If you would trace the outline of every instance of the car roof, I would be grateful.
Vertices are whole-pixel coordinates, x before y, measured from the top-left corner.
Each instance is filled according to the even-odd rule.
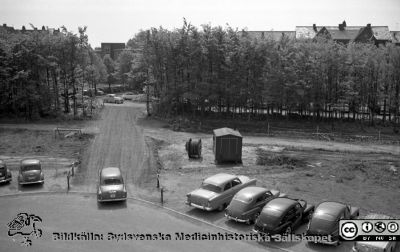
[[[36,159],[25,159],[21,161],[21,165],[31,165],[40,164],[40,160]]]
[[[248,187],[246,187],[242,189],[238,192],[236,196],[240,195],[240,198],[244,199],[248,199],[249,200],[262,194],[265,194],[268,190],[268,189],[260,187],[252,186]]]
[[[101,170],[101,177],[117,177],[121,176],[121,172],[120,168],[116,167],[106,167]]]
[[[237,177],[237,176],[229,174],[224,173],[220,173],[209,177],[202,182],[206,183],[211,184],[218,186],[220,186],[222,185],[228,181],[233,179]]]
[[[344,210],[347,207],[346,204],[345,204],[338,202],[331,201],[327,201],[319,204],[315,210],[314,218],[315,217],[319,217],[325,219],[327,219],[323,217],[327,217],[330,219],[336,219]]]
[[[268,209],[269,208],[275,210],[275,211],[284,212],[297,203],[297,200],[292,199],[288,198],[276,198],[267,203],[267,204],[264,209]]]

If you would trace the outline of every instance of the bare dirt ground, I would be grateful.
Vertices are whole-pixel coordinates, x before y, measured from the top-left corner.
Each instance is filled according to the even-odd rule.
[[[212,149],[212,134],[177,132],[168,129],[164,124],[155,120],[145,119],[140,122],[145,128],[146,135],[151,136],[154,142],[158,147],[158,157],[162,166],[161,181],[166,190],[166,204],[180,211],[187,211],[191,210],[184,203],[186,194],[200,185],[202,179],[220,172],[225,172],[237,174],[244,174],[258,179],[258,185],[274,189],[278,189],[294,197],[303,198],[314,204],[327,200],[341,201],[361,208],[362,215],[372,212],[384,213],[400,217],[400,181],[399,171],[400,167],[400,148],[396,145],[342,143],[321,141],[305,139],[290,139],[270,137],[244,136],[243,157],[243,165],[215,165]],[[199,160],[188,160],[184,145],[189,138],[195,139],[202,138],[202,151],[203,157]]]
[[[47,125],[41,128],[37,127],[30,128],[29,125],[20,125],[2,125],[0,128],[0,159],[4,160],[12,173],[13,179],[9,185],[5,184],[0,185],[1,194],[13,193],[17,191],[30,191],[35,190],[58,191],[63,191],[67,190],[66,174],[70,170],[73,163],[78,164],[84,149],[88,146],[91,136],[84,133],[81,137],[75,137],[67,138],[61,137],[55,138],[53,129],[57,125]],[[44,171],[45,181],[44,186],[35,185],[23,187],[18,186],[17,180],[20,161],[26,158],[35,158],[40,160]]]
[[[146,142],[142,129],[136,125],[137,117],[142,116],[146,105],[128,102],[119,105],[111,104],[106,104],[102,112],[102,116],[96,123],[96,127],[99,132],[93,140],[90,146],[86,151],[81,165],[72,181],[73,186],[73,190],[80,191],[96,192],[96,187],[98,180],[98,172],[100,168],[111,166],[120,167],[125,176],[129,196],[139,196],[143,198],[155,200],[153,195],[155,192],[157,166],[154,162],[154,159],[147,153],[152,153],[151,148],[151,142]]]

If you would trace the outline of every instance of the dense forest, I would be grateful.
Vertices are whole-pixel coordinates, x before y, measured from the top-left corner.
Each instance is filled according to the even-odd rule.
[[[65,28],[57,32],[51,31],[44,28],[28,30],[24,29],[20,31],[3,29],[1,26],[0,31],[0,115],[21,117],[29,119],[50,116],[58,116],[63,113],[77,115],[78,105],[83,103],[79,99],[83,99],[83,85],[96,88],[96,84],[107,76],[106,69],[101,58],[96,55],[93,49],[89,46],[85,28],[79,28],[79,34],[74,34]]]
[[[80,28],[77,35],[64,28],[58,33],[51,33],[44,29],[21,32],[10,32],[0,28],[0,113],[29,118],[68,113],[77,114],[77,97],[82,98],[84,87],[96,89],[97,83],[119,83],[137,90],[145,89],[154,100],[153,113],[165,116],[178,116],[203,117],[211,114],[232,118],[261,119],[271,116],[294,118],[308,118],[316,121],[334,119],[367,121],[373,124],[377,122],[393,125],[395,129],[399,126],[400,88],[400,48],[390,43],[378,47],[372,43],[352,43],[345,45],[329,40],[292,40],[284,36],[278,41],[267,39],[253,39],[244,31],[207,25],[197,28],[185,21],[181,28],[170,31],[161,27],[141,31],[128,41],[126,50],[121,53],[115,63],[107,54],[102,60],[89,45],[85,28]]]
[[[400,62],[400,48],[389,43],[385,46],[378,47],[372,43],[352,43],[345,45],[322,39],[314,40],[300,40],[294,41],[284,37],[279,41],[268,39],[253,39],[244,31],[235,30],[230,27],[224,28],[204,25],[199,29],[185,22],[182,28],[171,31],[161,28],[153,28],[139,33],[127,43],[135,52],[136,60],[131,69],[132,76],[141,76],[143,84],[151,87],[158,102],[155,112],[164,115],[204,116],[211,113],[227,117],[236,117],[243,116],[248,119],[273,115],[298,118],[307,117],[316,120],[341,118],[350,120],[381,121],[397,125],[399,120]]]

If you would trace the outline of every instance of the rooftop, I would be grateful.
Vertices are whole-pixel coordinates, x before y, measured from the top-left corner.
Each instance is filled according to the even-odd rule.
[[[108,168],[103,168],[101,171],[101,177],[117,177],[121,176],[121,172],[119,168],[117,167],[106,167]]]
[[[228,181],[233,179],[237,177],[234,175],[222,173],[220,173],[215,175],[214,175],[204,180],[203,183],[205,183],[212,184],[217,186],[221,186]]]
[[[29,165],[40,164],[40,160],[36,159],[25,159],[21,161],[21,165]]]
[[[213,130],[214,135],[218,137],[219,136],[228,135],[232,135],[240,137],[242,137],[242,136],[239,131],[231,129],[232,128],[223,127],[225,128],[221,128]]]

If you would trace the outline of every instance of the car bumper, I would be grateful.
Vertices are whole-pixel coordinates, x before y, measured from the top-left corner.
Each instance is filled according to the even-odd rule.
[[[249,223],[250,221],[250,219],[241,219],[237,217],[234,217],[227,214],[225,214],[225,217],[229,220],[231,220],[242,223]]]
[[[126,201],[126,197],[121,197],[123,198],[115,198],[99,199],[98,197],[98,202],[107,202],[122,201]]]
[[[44,182],[44,180],[38,180],[36,181],[19,181],[18,183],[21,185],[34,184],[39,183],[43,184]]]
[[[12,179],[12,177],[6,178],[5,179],[4,177],[0,179],[0,183],[10,182]]]
[[[200,205],[190,202],[186,202],[187,205],[200,209],[208,211],[212,211],[213,209],[213,208]]]

